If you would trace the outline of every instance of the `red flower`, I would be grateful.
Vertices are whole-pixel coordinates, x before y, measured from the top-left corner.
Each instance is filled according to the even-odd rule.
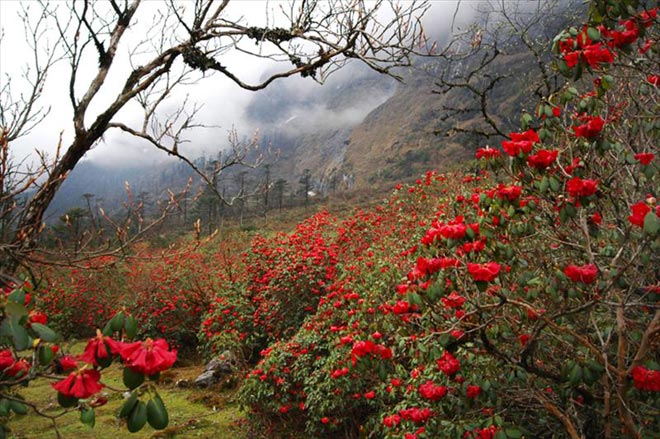
[[[421,408],[411,408],[405,409],[399,411],[400,417],[406,420],[409,420],[415,423],[423,423],[427,421],[431,417],[432,413],[429,408],[419,409]]]
[[[513,185],[505,186],[502,184],[500,184],[497,189],[497,194],[500,199],[505,199],[509,201],[512,201],[516,199],[521,195],[522,189],[520,186]]]
[[[405,301],[402,301],[398,300],[392,309],[393,313],[398,315],[408,313],[410,310],[410,303]]]
[[[436,360],[438,367],[445,375],[450,376],[455,374],[460,368],[460,363],[450,352],[446,351],[440,359]]]
[[[536,154],[530,155],[527,159],[527,163],[532,167],[541,170],[548,168],[552,163],[554,163],[558,155],[558,150],[548,150],[540,149]]]
[[[475,399],[476,398],[480,395],[481,391],[482,390],[480,386],[476,385],[468,385],[466,391],[466,396],[471,399]]]
[[[644,165],[648,165],[654,160],[655,156],[655,154],[651,153],[639,153],[634,155],[634,159],[638,161],[640,164]]]
[[[372,390],[372,391],[367,392],[363,395],[365,399],[370,399],[368,400],[374,399],[376,395],[375,396],[375,391]]]
[[[446,308],[458,308],[462,307],[465,301],[465,298],[461,296],[454,290],[450,295],[441,299],[443,303]]]
[[[478,148],[476,154],[476,159],[490,159],[497,158],[501,156],[501,152],[499,150],[491,148],[488,146],[484,147],[486,148]]]
[[[393,428],[397,426],[401,421],[401,417],[397,414],[392,414],[394,415],[387,416],[383,418],[383,423],[386,427],[391,428]]]
[[[501,269],[500,263],[493,262],[489,262],[484,264],[468,263],[468,272],[472,277],[476,281],[480,281],[489,282],[494,280],[498,275]]]
[[[101,391],[104,386],[103,384],[99,383],[100,378],[100,374],[97,370],[91,369],[80,369],[70,374],[63,380],[52,384],[53,388],[64,396],[85,399]]]
[[[639,390],[648,391],[660,392],[660,371],[654,370],[649,370],[642,366],[638,366],[633,369],[632,374],[634,382],[634,386]]]
[[[34,310],[29,313],[28,317],[28,321],[29,323],[33,323],[46,324],[48,319],[47,315],[45,313],[38,311],[34,311]]]
[[[418,391],[421,397],[428,400],[433,401],[438,401],[446,395],[448,390],[446,386],[438,385],[434,384],[430,379],[423,384],[420,385]]]
[[[639,36],[639,29],[636,23],[632,20],[625,20],[620,23],[624,26],[625,30],[622,31],[612,30],[608,32],[608,36],[611,40],[611,45],[615,47],[620,48],[625,46],[631,44],[636,41]]]
[[[607,47],[601,43],[597,43],[586,47],[582,52],[588,63],[591,68],[596,68],[602,63],[612,63],[614,59],[613,53]]]
[[[570,279],[575,282],[580,282],[585,284],[589,284],[593,283],[596,279],[598,274],[598,268],[593,264],[587,264],[582,266],[578,266],[570,264],[564,270],[564,274]]]
[[[639,202],[631,206],[632,214],[628,218],[630,223],[639,227],[643,227],[644,223],[645,216],[652,210],[645,202]]]
[[[3,371],[13,365],[15,361],[14,357],[10,349],[5,349],[1,351],[0,352],[0,371]]]
[[[69,355],[63,355],[59,360],[59,364],[62,370],[66,371],[78,368],[78,363],[75,358]]]
[[[167,342],[163,339],[152,340],[151,338],[147,338],[144,342],[139,342],[122,344],[119,353],[125,363],[131,370],[151,376],[170,368],[177,359],[177,350],[170,350]]]
[[[598,136],[602,130],[606,122],[599,116],[595,117],[591,116],[585,116],[578,119],[584,124],[578,125],[572,127],[574,132],[577,137],[583,137],[588,139],[592,139]]]
[[[89,340],[82,355],[80,355],[79,359],[87,363],[99,366],[99,361],[107,360],[111,358],[113,354],[118,354],[121,347],[121,344],[110,337],[102,335],[101,331],[97,330],[97,336]]]
[[[578,177],[574,177],[566,183],[566,187],[568,194],[576,198],[590,196],[596,193],[598,189],[598,183],[596,180],[588,179],[582,179]]]
[[[522,153],[530,153],[534,144],[540,142],[540,138],[534,130],[530,129],[522,133],[510,133],[509,136],[512,139],[507,141],[502,141],[502,147],[507,154],[511,156],[517,156]]]

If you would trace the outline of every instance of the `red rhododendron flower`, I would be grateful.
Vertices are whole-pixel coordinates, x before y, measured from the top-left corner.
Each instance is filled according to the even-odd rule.
[[[131,370],[151,376],[168,369],[173,365],[177,358],[177,350],[170,350],[167,342],[163,339],[152,340],[151,338],[147,338],[144,342],[139,342],[122,344],[119,353],[125,363]]]
[[[506,186],[501,183],[497,189],[497,194],[500,199],[505,199],[509,201],[512,201],[520,197],[522,190],[521,186],[511,185]]]
[[[643,227],[644,223],[645,216],[652,210],[645,202],[639,202],[631,206],[632,214],[628,218],[630,223],[639,227]]]
[[[486,148],[478,148],[476,152],[476,159],[490,159],[497,158],[501,156],[501,152],[499,150],[491,148],[488,146],[484,147]]]
[[[4,370],[5,375],[12,377],[18,378],[22,377],[27,374],[31,367],[30,362],[23,358],[21,358],[16,361],[10,366]]]
[[[437,401],[444,397],[448,391],[447,386],[437,385],[430,380],[429,380],[419,386],[418,391],[421,397],[428,400],[433,401]]]
[[[510,133],[509,136],[511,140],[502,141],[502,149],[509,155],[515,157],[522,153],[529,154],[535,144],[541,141],[537,133],[534,130],[530,129],[522,133]]]
[[[599,116],[594,117],[592,116],[584,116],[579,119],[580,122],[584,122],[580,125],[572,126],[574,132],[577,137],[583,137],[588,139],[592,139],[598,136],[602,130],[606,122]]]
[[[66,371],[79,368],[78,367],[78,363],[75,358],[69,355],[66,355],[61,357],[58,361],[60,366],[63,371]]]
[[[465,298],[461,296],[454,290],[450,295],[441,299],[441,300],[446,308],[458,308],[462,307],[465,301]]]
[[[34,310],[29,312],[28,318],[28,322],[31,323],[37,323],[46,325],[48,318],[46,314],[42,312]]]
[[[656,87],[660,86],[660,75],[650,75],[647,77],[647,81],[652,85]]]
[[[71,373],[68,377],[61,381],[52,384],[53,388],[64,396],[85,399],[101,391],[104,386],[103,384],[99,383],[100,378],[100,374],[97,370],[91,369],[81,369]]]
[[[401,417],[398,414],[394,414],[389,416],[384,417],[383,422],[384,425],[389,428],[393,428],[397,426],[401,421]]]
[[[86,346],[83,354],[79,357],[81,361],[98,366],[100,361],[106,360],[112,357],[112,354],[118,354],[121,347],[121,343],[114,340],[110,337],[103,335],[100,330],[97,330],[97,336],[89,340]]]
[[[591,45],[584,48],[582,52],[590,67],[597,68],[599,64],[606,63],[612,63],[614,60],[614,56],[610,49],[606,46],[601,43],[597,43]]]
[[[436,360],[437,365],[440,371],[442,371],[445,375],[450,376],[455,374],[460,368],[460,363],[450,352],[446,351],[440,359]]]
[[[650,370],[642,366],[638,366],[633,369],[632,374],[634,382],[635,387],[640,390],[647,391],[660,392],[660,371],[654,370]]]
[[[498,275],[501,269],[501,265],[496,262],[489,262],[484,264],[472,263],[467,264],[468,268],[468,272],[472,277],[475,281],[479,281],[488,282],[493,281]]]
[[[596,193],[598,189],[598,183],[596,180],[588,179],[582,179],[578,177],[574,177],[566,183],[566,187],[568,194],[576,198],[590,196]]]
[[[651,153],[638,153],[634,155],[634,159],[638,161],[640,164],[644,165],[648,165],[654,160],[655,156],[655,154]]]
[[[598,212],[596,212],[590,216],[589,219],[590,223],[591,223],[594,225],[600,225],[602,222],[602,217],[600,213]]]
[[[625,46],[631,44],[636,41],[639,36],[639,29],[635,21],[631,20],[625,20],[621,22],[625,30],[620,31],[616,30],[611,30],[607,32],[607,36],[611,39],[611,45],[614,47],[620,48]]]
[[[471,399],[477,398],[480,394],[482,390],[480,386],[476,385],[468,385],[466,389],[466,396]]]
[[[5,350],[0,351],[0,371],[2,371],[8,368],[12,365],[14,364],[15,360],[12,352],[8,349],[3,349]]]
[[[653,8],[655,9],[645,10],[639,13],[638,18],[642,26],[646,28],[650,27],[658,17],[658,8]]]
[[[587,264],[582,266],[578,266],[570,264],[564,270],[564,274],[570,279],[575,282],[580,282],[585,284],[589,284],[593,283],[596,279],[598,274],[598,268],[593,264]]]
[[[393,313],[398,315],[408,313],[410,310],[410,303],[405,301],[400,301],[399,299],[393,307],[392,310]]]
[[[542,170],[547,168],[556,161],[558,154],[558,150],[547,150],[541,149],[535,154],[528,156],[527,163],[532,167],[536,169]]]
[[[422,408],[424,409],[416,408],[411,408],[405,409],[399,411],[401,418],[411,421],[415,423],[423,423],[427,421],[432,415],[432,411],[428,408]]]

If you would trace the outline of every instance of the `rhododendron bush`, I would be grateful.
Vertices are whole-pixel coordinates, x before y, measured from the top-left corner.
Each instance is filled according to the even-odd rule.
[[[282,338],[261,351],[261,359],[248,374],[241,395],[257,421],[277,437],[301,431],[312,437],[499,438],[540,437],[603,438],[653,438],[660,432],[660,313],[659,302],[660,206],[656,199],[659,189],[660,91],[654,78],[658,73],[658,10],[631,1],[593,3],[588,26],[570,28],[556,38],[557,69],[571,78],[560,92],[541,101],[535,111],[523,115],[522,126],[501,143],[501,148],[480,148],[477,155],[482,171],[469,176],[429,174],[410,188],[400,188],[383,208],[386,217],[352,236],[355,241],[372,241],[371,245],[338,250],[335,276],[325,279],[316,310],[305,319],[295,336]],[[299,290],[289,280],[282,288],[295,298]],[[407,226],[395,234],[388,233],[397,221]]]

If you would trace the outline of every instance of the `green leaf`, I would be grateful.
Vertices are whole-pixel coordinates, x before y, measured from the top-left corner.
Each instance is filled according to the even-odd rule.
[[[87,409],[83,409],[81,412],[81,416],[80,419],[83,424],[88,425],[93,428],[95,424],[95,413],[94,409],[90,408]]]
[[[78,398],[66,396],[61,393],[58,392],[57,399],[60,406],[64,408],[70,408],[76,406],[78,403]]]
[[[28,315],[28,311],[26,307],[20,303],[14,301],[10,301],[6,304],[5,308],[5,312],[8,314],[16,316],[24,316]]]
[[[657,234],[660,227],[660,218],[656,215],[654,210],[649,211],[644,218],[643,229],[644,233],[653,236]]]
[[[39,323],[32,323],[31,326],[33,330],[37,333],[42,340],[49,342],[55,342],[59,340],[59,337],[57,333],[47,326]]]
[[[18,288],[11,292],[8,297],[9,300],[20,304],[25,304],[26,294],[26,293],[23,288]]]
[[[508,438],[515,439],[519,439],[523,437],[523,434],[519,429],[515,428],[507,428],[504,430],[506,434],[507,439]]]
[[[135,389],[139,386],[144,382],[145,378],[144,374],[134,371],[128,367],[124,367],[123,374],[123,382],[125,386],[131,390]]]
[[[134,339],[137,334],[137,319],[133,316],[128,315],[130,316],[127,316],[124,322],[124,327],[127,339]]]
[[[0,328],[0,334],[11,337],[16,350],[21,351],[26,349],[29,347],[30,343],[29,335],[26,329],[20,323],[20,317],[13,315],[4,319]]]

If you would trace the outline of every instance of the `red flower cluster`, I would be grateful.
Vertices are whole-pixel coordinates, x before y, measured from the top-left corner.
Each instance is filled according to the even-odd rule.
[[[418,424],[427,422],[432,415],[432,411],[428,408],[411,408],[407,409],[404,409],[399,412],[401,418],[411,421]]]
[[[497,194],[500,199],[505,199],[509,201],[513,201],[521,196],[522,191],[522,187],[515,185],[510,185],[506,186],[502,184],[500,184],[497,189]]]
[[[574,177],[566,183],[566,189],[569,195],[576,198],[589,196],[593,195],[597,192],[598,188],[598,183],[596,180],[588,179],[582,179],[578,177]]]
[[[511,140],[506,141],[502,141],[502,149],[509,155],[515,157],[522,153],[529,154],[536,143],[540,142],[540,138],[534,130],[530,129],[522,133],[510,133],[509,136]]]
[[[397,426],[401,421],[401,417],[397,414],[392,414],[394,415],[387,416],[383,418],[383,423],[386,427],[391,428],[393,428]]]
[[[635,388],[640,390],[647,391],[660,392],[660,371],[654,370],[650,370],[642,366],[637,366],[632,370],[632,374]]]
[[[543,170],[547,168],[556,161],[558,154],[558,150],[549,150],[541,149],[535,154],[528,156],[527,163],[532,167],[539,170]]]
[[[478,281],[489,282],[494,280],[498,275],[501,269],[501,265],[496,262],[489,262],[484,264],[472,263],[467,263],[468,269],[468,273],[472,276],[473,280]]]
[[[437,401],[443,398],[447,394],[448,390],[446,386],[438,385],[429,380],[419,386],[418,391],[421,397],[428,400],[433,401]]]
[[[384,360],[390,359],[393,355],[392,350],[381,344],[377,344],[370,340],[364,341],[356,341],[353,345],[351,352],[352,362],[353,366],[357,365],[357,360],[368,355],[372,357],[379,357]]]
[[[173,365],[177,358],[177,350],[169,350],[168,343],[163,339],[152,340],[151,338],[147,338],[144,342],[140,341],[133,343],[123,343],[120,348],[119,353],[127,367],[136,372],[151,376],[168,369]]]
[[[501,152],[499,150],[491,148],[487,146],[483,148],[478,148],[476,152],[476,159],[492,159],[497,158],[501,156]]]
[[[582,123],[579,125],[575,125],[572,127],[574,134],[578,137],[582,137],[588,139],[593,139],[599,136],[606,122],[599,116],[582,116],[577,120]]]
[[[111,358],[113,354],[118,354],[121,347],[121,343],[114,340],[110,337],[103,335],[100,330],[97,330],[97,336],[89,340],[82,355],[79,358],[80,360],[99,367],[99,361],[104,362]]]
[[[83,368],[69,374],[69,376],[63,380],[52,384],[53,388],[64,396],[85,399],[101,391],[104,386],[103,384],[99,383],[100,377],[100,373],[96,370]]]
[[[564,270],[564,274],[570,279],[575,282],[580,282],[585,284],[589,284],[593,283],[596,279],[598,275],[598,271],[597,267],[593,264],[587,264],[582,266],[578,266],[570,264]]]
[[[643,227],[645,218],[648,213],[653,209],[645,202],[641,201],[631,206],[631,214],[628,218],[630,223],[639,227]],[[660,205],[655,208],[656,215],[660,217]]]
[[[460,368],[460,364],[459,360],[454,357],[450,352],[446,351],[440,359],[436,360],[437,365],[440,371],[442,371],[445,375],[449,376],[453,375],[458,372]]]
[[[634,155],[634,159],[643,165],[649,165],[655,158],[655,154],[651,153],[638,153]]]

